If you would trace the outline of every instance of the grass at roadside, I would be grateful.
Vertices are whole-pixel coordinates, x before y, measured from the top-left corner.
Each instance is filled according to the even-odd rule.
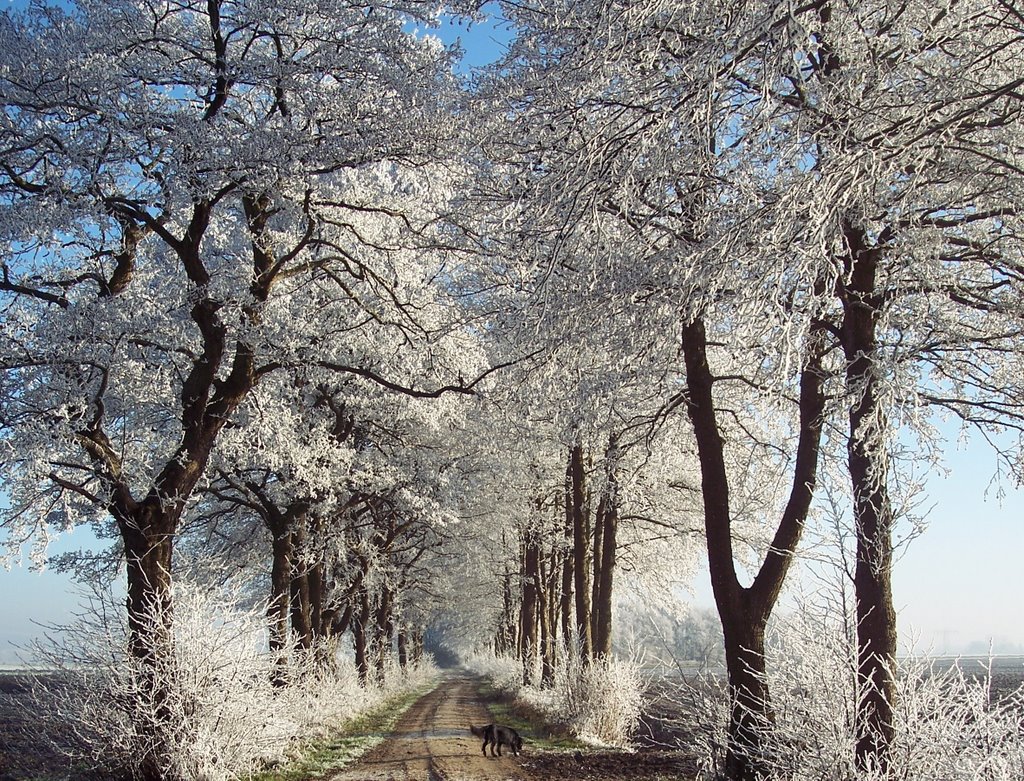
[[[369,750],[383,741],[393,730],[400,717],[418,700],[434,689],[439,683],[435,680],[429,684],[388,699],[375,708],[348,722],[325,738],[311,742],[300,749],[298,756],[286,765],[256,776],[252,781],[302,781],[319,778],[331,771],[340,769],[352,763]]]
[[[585,744],[546,722],[540,712],[501,692],[486,680],[478,689],[480,695],[486,704],[494,722],[511,727],[522,735],[533,750],[554,750],[583,749],[588,748]]]

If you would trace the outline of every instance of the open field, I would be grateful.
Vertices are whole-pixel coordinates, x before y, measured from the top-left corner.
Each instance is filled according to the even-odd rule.
[[[67,779],[67,762],[50,750],[44,741],[40,741],[30,708],[32,687],[39,681],[39,674],[29,674],[16,670],[0,670],[0,781],[12,781],[24,779]]]

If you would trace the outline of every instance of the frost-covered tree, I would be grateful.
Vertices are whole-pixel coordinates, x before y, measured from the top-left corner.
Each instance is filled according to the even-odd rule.
[[[859,545],[856,579],[861,622],[860,763],[885,765],[896,629],[887,579],[891,566],[890,447],[901,424],[926,424],[928,409],[945,408],[972,425],[1020,428],[1020,256],[1016,223],[1019,198],[1020,10],[1008,3],[905,4],[760,3],[743,6],[661,3],[509,4],[507,12],[525,31],[492,84],[511,110],[512,128],[497,135],[506,163],[482,195],[514,204],[501,218],[519,255],[531,259],[520,277],[557,321],[584,324],[572,332],[575,348],[617,321],[632,339],[602,339],[611,367],[632,359],[633,371],[667,400],[654,419],[685,408],[699,450],[712,582],[723,623],[733,705],[726,771],[737,778],[757,776],[760,735],[771,728],[772,712],[764,674],[764,629],[809,513],[822,444],[844,443]],[[736,519],[755,496],[780,522],[749,587],[736,575]],[[745,457],[759,481],[734,468]],[[577,302],[556,291],[574,284]]]
[[[898,492],[893,454],[901,428],[914,428],[927,442],[932,414],[950,415],[987,432],[1024,429],[1024,387],[1021,383],[1021,337],[1024,332],[1024,253],[1020,238],[1022,123],[1021,77],[1024,55],[1020,9],[1010,3],[860,3],[854,6],[823,2],[799,10],[774,8],[749,38],[751,55],[736,72],[733,96],[734,171],[747,156],[754,232],[814,266],[823,282],[816,296],[842,360],[845,432],[834,437],[845,444],[856,545],[854,580],[858,623],[857,764],[885,769],[894,735],[896,625],[890,579]],[[1021,463],[1019,443],[1006,456],[1014,469]]]
[[[52,528],[114,519],[128,567],[128,610],[132,653],[141,660],[157,658],[167,642],[174,539],[223,433],[254,388],[272,372],[309,365],[424,397],[467,388],[471,366],[433,363],[437,384],[422,383],[430,351],[413,360],[408,353],[437,334],[435,322],[422,323],[408,291],[430,284],[421,265],[402,266],[395,258],[440,247],[438,222],[396,209],[392,193],[417,189],[396,173],[430,162],[454,148],[450,56],[436,41],[406,33],[408,19],[432,20],[434,4],[272,3],[220,0],[173,3],[83,0],[68,11],[41,6],[0,16],[2,117],[0,163],[3,257],[2,455],[4,487],[12,499],[3,519],[10,541],[45,540]],[[391,334],[386,351],[373,351],[353,336],[372,323]],[[156,750],[142,771],[146,778],[162,778],[163,759]],[[293,315],[304,307],[318,313],[317,328]],[[158,706],[153,730],[163,728]]]
[[[558,330],[568,355],[594,357],[594,378],[620,377],[632,391],[614,412],[624,429],[656,433],[673,414],[687,413],[696,446],[709,564],[724,631],[732,707],[728,770],[737,777],[755,774],[759,740],[772,718],[763,674],[765,628],[800,537],[815,480],[824,405],[826,345],[817,310],[792,310],[791,301],[811,298],[820,281],[766,252],[755,264],[744,258],[736,191],[718,149],[728,131],[719,84],[730,57],[734,23],[724,6],[655,3],[517,4],[508,11],[526,30],[493,82],[494,95],[508,107],[513,129],[495,134],[500,159],[507,162],[481,197],[506,198],[513,206],[502,216],[514,253],[527,259],[522,275],[546,315],[536,331]],[[761,528],[748,552],[740,528],[748,519]],[[756,577],[748,586],[741,583],[739,560],[752,563]]]

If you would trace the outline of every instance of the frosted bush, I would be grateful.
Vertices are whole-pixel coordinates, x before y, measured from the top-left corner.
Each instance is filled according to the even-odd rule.
[[[896,672],[895,735],[888,772],[855,768],[856,645],[851,622],[827,608],[804,607],[776,623],[767,662],[769,684],[776,724],[766,743],[764,759],[772,770],[770,778],[791,781],[1003,781],[1017,777],[1024,764],[1024,691],[1020,688],[1000,698],[992,694],[990,669],[977,676],[966,673],[959,664],[944,667],[922,655],[898,660]],[[728,704],[721,680],[703,679],[689,682],[681,698],[685,732],[695,738],[709,773],[720,772],[725,753]]]
[[[291,660],[287,686],[275,687],[271,682],[276,658],[266,648],[265,613],[261,606],[248,610],[233,609],[238,595],[179,585],[175,586],[172,652],[157,668],[158,687],[167,694],[160,708],[138,687],[143,674],[141,662],[127,653],[127,630],[120,610],[100,605],[60,634],[61,642],[42,649],[48,662],[60,671],[35,697],[42,728],[56,749],[78,764],[95,769],[99,777],[139,776],[143,759],[159,751],[165,778],[186,781],[217,781],[248,776],[283,760],[299,740],[320,735],[384,701],[398,691],[422,685],[437,672],[428,660],[377,685],[361,687],[353,663],[327,647],[304,652],[287,648]]]
[[[105,773],[137,776],[143,761],[157,753],[168,778],[210,781],[254,772],[269,762],[282,760],[284,750],[302,728],[294,710],[280,707],[280,700],[270,682],[272,661],[265,649],[265,618],[262,610],[232,610],[224,607],[235,603],[233,596],[179,585],[174,590],[175,613],[169,653],[151,668],[127,652],[128,634],[122,611],[101,603],[75,623],[61,630],[60,643],[41,649],[49,663],[60,671],[38,695],[40,715],[55,746],[74,761]],[[139,684],[150,673],[157,682],[153,688],[164,693],[159,703]]]
[[[521,661],[509,656],[496,656],[493,652],[483,651],[474,653],[464,660],[464,665],[471,671],[477,674],[488,678],[496,689],[511,696],[517,695],[522,687],[523,670]]]
[[[334,659],[330,665],[323,664],[318,655],[308,653],[305,657],[293,658],[288,685],[274,691],[277,705],[283,712],[292,714],[298,723],[297,733],[307,737],[315,737],[323,734],[332,726],[345,722],[377,704],[381,697],[376,688],[360,686],[357,669],[352,660],[345,657]]]
[[[644,682],[640,674],[639,665],[630,660],[604,659],[586,663],[575,655],[568,658],[556,671],[555,696],[554,706],[559,720],[568,725],[571,733],[589,742],[618,746],[627,745],[630,737],[636,730],[643,707]]]
[[[497,657],[490,653],[477,653],[465,661],[471,670],[489,678],[497,689],[519,700],[532,710],[540,712],[547,721],[560,725],[573,735],[588,742],[605,745],[626,746],[638,725],[643,706],[644,682],[640,674],[640,667],[636,662],[616,659],[598,660],[588,664],[583,662],[578,655],[572,655],[557,664],[554,686],[547,688],[522,685],[522,662],[511,657]]]
[[[980,676],[967,675],[959,664],[944,668],[925,656],[910,656],[896,662],[895,739],[891,750],[889,774],[885,778],[928,781],[933,779],[991,781],[1014,777],[1024,765],[1024,712],[1020,688],[1003,700],[992,697],[990,669]],[[861,779],[871,781],[882,777],[880,773],[852,769],[856,738],[854,708],[856,693],[856,645],[850,621],[831,620],[827,614],[806,608],[788,617],[780,630],[779,650],[768,659],[769,681],[777,707],[778,729],[773,750],[786,777],[814,779]]]

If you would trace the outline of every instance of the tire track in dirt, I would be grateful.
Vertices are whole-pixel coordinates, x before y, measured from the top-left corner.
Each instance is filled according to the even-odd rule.
[[[481,725],[492,721],[478,694],[479,679],[448,672],[434,690],[412,705],[400,719],[391,735],[351,766],[328,776],[328,781],[484,781],[529,781],[530,775],[519,766],[519,758],[509,755],[494,758],[481,756],[481,741],[469,733],[469,724]]]

